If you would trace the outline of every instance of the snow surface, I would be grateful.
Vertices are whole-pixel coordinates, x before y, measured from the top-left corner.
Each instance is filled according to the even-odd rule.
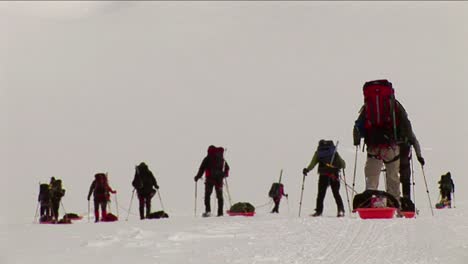
[[[395,219],[362,220],[355,215],[337,218],[331,213],[315,219],[304,214],[301,218],[286,213],[271,215],[261,208],[255,217],[230,216],[205,218],[189,216],[176,216],[162,220],[138,220],[137,216],[131,214],[128,221],[123,220],[112,223],[88,223],[86,218],[69,225],[44,225],[23,223],[9,224],[8,229],[5,263],[100,263],[104,262],[115,263],[276,263],[362,263],[438,263],[465,264],[468,259],[468,214],[466,209],[454,208],[436,211],[434,218],[428,211],[414,219]],[[287,208],[286,202],[282,208],[285,212]],[[466,208],[466,203],[458,206]]]
[[[468,263],[467,233],[468,199],[466,169],[468,124],[466,103],[468,96],[468,2],[306,2],[248,1],[166,2],[88,1],[38,2],[0,2],[0,172],[3,190],[0,194],[0,263],[101,263],[109,260],[114,263],[343,263]],[[313,212],[317,190],[317,178],[314,171],[306,179],[301,219],[297,217],[302,179],[301,170],[309,163],[319,139],[340,140],[339,151],[347,164],[346,175],[349,184],[353,178],[355,150],[352,144],[352,126],[362,102],[361,87],[366,80],[386,78],[393,82],[397,96],[408,112],[426,160],[425,173],[415,164],[415,205],[422,211],[417,219],[402,219],[363,221],[349,214],[343,219],[335,219],[336,209],[330,189],[325,200],[325,217],[314,219],[307,216]],[[144,160],[156,175],[169,219],[140,222],[133,213],[128,222],[88,224],[86,219],[71,225],[57,226],[33,224],[39,182],[47,182],[52,175],[61,178],[67,191],[61,212],[87,213],[86,193],[95,172],[108,172],[111,186],[117,190],[121,217],[129,205],[134,166]],[[257,206],[268,202],[267,191],[284,168],[283,182],[289,197],[289,210],[284,200],[279,217],[267,214],[269,207],[260,207],[254,218],[230,217],[204,219],[193,217],[194,189],[193,177],[210,144],[226,147],[231,170],[229,185],[233,201],[247,201]],[[451,170],[456,186],[456,209],[430,212],[428,191],[433,205],[438,201],[437,180]],[[354,189],[363,191],[365,153],[358,151]],[[198,215],[202,210],[202,184],[198,184]],[[152,209],[162,209],[156,197]],[[341,195],[346,202],[345,190],[342,186]]]

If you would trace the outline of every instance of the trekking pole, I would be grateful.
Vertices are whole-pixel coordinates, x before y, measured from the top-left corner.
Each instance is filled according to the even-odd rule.
[[[60,203],[63,209],[64,213],[64,215],[67,215],[67,212],[64,206],[62,201],[60,201]],[[58,220],[58,219],[57,218],[57,220]]]
[[[351,207],[349,197],[348,190],[349,189],[345,188],[346,190],[347,201],[348,203],[349,212],[351,212]],[[343,169],[343,178],[345,185],[346,188],[347,183],[346,185],[346,182],[345,170],[343,167],[342,171]]]
[[[119,217],[119,209],[118,204],[117,193],[115,193],[115,197],[116,209],[117,217]]]
[[[128,221],[129,216],[131,209],[133,198],[134,198],[135,188],[134,188],[132,192],[131,200],[130,203],[127,216],[125,221]]]
[[[412,157],[412,149],[411,152],[411,156],[410,160],[411,164],[411,176],[412,182],[413,200],[415,216],[417,215],[416,202],[415,184],[414,169],[414,163]]]
[[[452,192],[453,196],[453,208],[456,208],[455,194],[455,192]]]
[[[162,210],[165,211],[163,203],[161,197],[160,192],[158,189],[157,191],[160,202]]]
[[[195,183],[195,193],[194,208],[194,217],[196,217],[197,213],[197,180]]]
[[[355,182],[356,174],[357,160],[358,150],[358,146],[356,146],[356,149],[354,163],[354,170],[353,177],[352,190],[356,189],[355,188]],[[354,194],[353,192],[351,199],[352,200],[354,200]]]
[[[227,179],[225,178],[226,189],[228,196],[230,207],[232,207],[232,202],[230,193]]]
[[[302,202],[303,198],[304,187],[305,179],[306,175],[304,173],[303,177],[302,186],[300,200],[299,208],[299,212],[298,216],[300,217],[301,213]]]
[[[428,197],[429,202],[432,216],[434,216],[432,205],[432,203],[430,197],[429,191],[428,189],[427,182],[424,169],[423,165],[421,165],[422,173],[424,178],[426,189],[426,190]]]
[[[34,215],[33,223],[36,223],[37,219],[38,211],[40,202],[38,200],[35,212],[35,217]]]
[[[88,224],[90,221],[90,200],[88,200],[88,214],[87,212],[88,220]]]

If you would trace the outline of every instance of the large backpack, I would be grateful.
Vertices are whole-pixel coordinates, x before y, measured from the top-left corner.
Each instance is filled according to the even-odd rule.
[[[221,181],[224,177],[225,164],[224,155],[224,148],[220,147],[219,147],[215,149],[211,155],[210,173],[212,178],[217,181]]]
[[[281,197],[281,190],[283,187],[284,189],[283,184],[279,183],[273,183],[271,186],[271,187],[268,194],[270,198],[276,198]]]
[[[336,146],[335,146],[333,141],[331,140],[320,140],[316,151],[319,164],[318,172],[321,174],[326,173],[331,173],[335,174],[339,171],[338,164],[339,166],[336,156],[337,155],[336,150]]]
[[[39,200],[39,201],[44,202],[48,202],[50,199],[50,189],[49,184],[45,183],[41,184],[40,183]]]
[[[65,192],[65,191],[62,187],[62,182],[60,179],[56,179],[51,183],[50,192],[51,199],[55,200],[59,200],[64,196]]]
[[[398,123],[396,110],[398,109],[396,102],[392,83],[385,79],[383,80],[377,80],[366,82],[363,87],[364,101],[364,125],[366,140],[366,144],[387,144],[396,142],[398,138],[396,127]]]
[[[106,175],[103,173],[97,173],[95,176],[95,186],[94,193],[95,197],[103,199],[104,198],[106,198],[107,194],[107,187],[106,189],[107,182]]]

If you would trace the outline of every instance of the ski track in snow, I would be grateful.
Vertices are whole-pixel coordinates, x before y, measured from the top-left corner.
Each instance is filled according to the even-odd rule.
[[[394,263],[412,264],[416,263],[465,264],[468,259],[468,222],[465,216],[452,210],[451,215],[443,216],[440,211],[435,217],[425,216],[414,219],[362,220],[355,215],[339,218],[325,216],[316,218],[308,217],[300,218],[282,215],[263,215],[252,217],[217,217],[207,218],[177,217],[173,219],[120,222],[93,224],[82,220],[70,225],[14,225],[10,227],[7,249],[9,253],[6,263],[30,264],[36,258],[46,254],[53,257],[47,259],[47,264],[96,262],[96,259],[112,259],[112,263],[197,263],[284,263],[297,264],[308,263],[333,264],[338,263],[349,264]],[[41,243],[43,235],[55,243]],[[28,241],[17,239],[13,232],[20,238],[30,235]]]

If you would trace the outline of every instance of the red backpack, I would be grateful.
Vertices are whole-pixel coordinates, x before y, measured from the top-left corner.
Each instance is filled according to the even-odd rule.
[[[377,80],[366,82],[363,87],[364,99],[364,123],[366,142],[369,145],[388,144],[395,143],[397,139],[397,126],[399,121],[397,118],[397,113],[398,109],[394,94],[394,90],[392,86],[392,83],[384,79],[382,80]]]

